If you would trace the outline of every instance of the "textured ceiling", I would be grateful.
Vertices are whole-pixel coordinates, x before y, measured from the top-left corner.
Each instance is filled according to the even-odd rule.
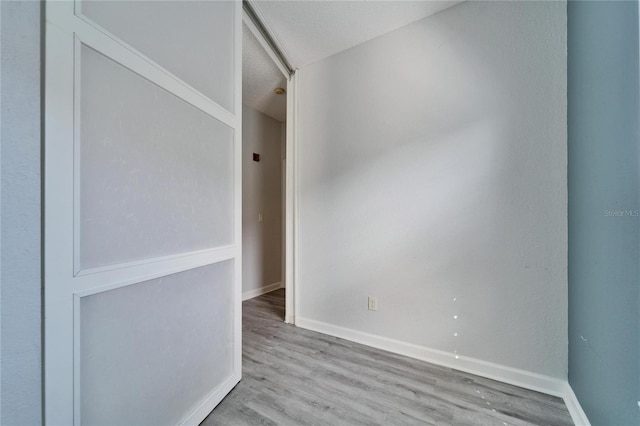
[[[243,103],[281,122],[286,121],[286,95],[276,95],[273,90],[278,87],[286,88],[286,79],[247,27],[243,25],[243,74],[242,78],[243,90]]]
[[[336,0],[251,0],[251,4],[265,26],[272,35],[294,68],[299,68],[330,56],[458,4],[463,1],[451,1],[358,0],[352,1]],[[281,122],[286,121],[286,95],[277,95],[272,91],[277,87],[286,88],[286,80],[248,28],[243,25],[243,103],[268,115]]]
[[[463,1],[448,1],[358,0],[354,1],[332,0],[304,0],[290,1],[268,0],[250,0],[263,23],[274,37],[294,68],[299,68],[320,60],[445,9],[454,6]]]

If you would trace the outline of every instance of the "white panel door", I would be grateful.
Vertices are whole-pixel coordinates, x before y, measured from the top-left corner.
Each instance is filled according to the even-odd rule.
[[[50,425],[129,424],[143,425],[198,424],[241,379],[241,1],[81,1],[50,1],[46,3],[45,131],[45,423]]]

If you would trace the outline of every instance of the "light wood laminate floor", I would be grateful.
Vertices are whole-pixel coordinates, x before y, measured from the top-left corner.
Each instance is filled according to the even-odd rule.
[[[431,364],[293,326],[284,323],[284,289],[243,302],[243,379],[203,422],[203,426],[226,425],[433,425],[573,425],[562,399]]]

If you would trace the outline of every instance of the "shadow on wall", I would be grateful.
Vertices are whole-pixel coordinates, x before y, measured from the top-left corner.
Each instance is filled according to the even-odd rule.
[[[300,85],[301,146],[300,181],[302,316],[411,343],[560,377],[566,374],[566,72],[563,4],[466,3],[302,69]],[[361,309],[368,293],[377,295],[381,307],[374,316]]]

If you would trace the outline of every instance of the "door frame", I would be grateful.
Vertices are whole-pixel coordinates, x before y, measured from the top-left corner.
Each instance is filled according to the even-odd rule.
[[[285,313],[285,323],[295,324],[298,317],[298,269],[298,225],[299,221],[298,206],[297,163],[297,127],[298,119],[297,112],[298,72],[288,78],[287,87],[287,112],[286,135],[286,156],[285,163],[286,167],[285,196]]]
[[[287,70],[255,24],[252,18],[243,9],[243,22],[251,32],[277,67],[287,80],[286,130],[285,181],[285,202],[283,240],[285,244],[284,257],[284,273],[283,278],[285,290],[285,323],[295,324],[297,313],[298,251],[297,230],[298,217],[297,156],[296,152],[297,140],[297,92],[298,70],[290,75]]]

